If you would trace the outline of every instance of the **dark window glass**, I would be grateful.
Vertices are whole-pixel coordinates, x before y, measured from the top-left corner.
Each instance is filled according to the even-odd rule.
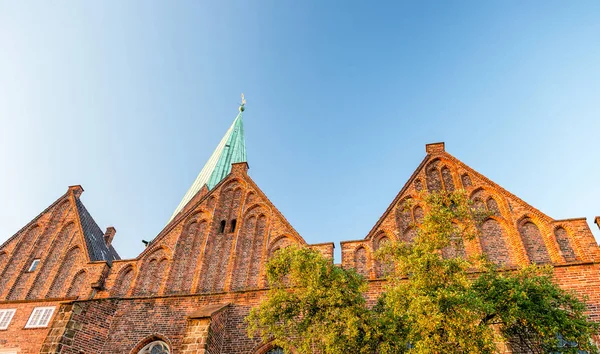
[[[31,272],[35,271],[40,261],[40,259],[34,259],[31,264],[28,270],[30,272]]]

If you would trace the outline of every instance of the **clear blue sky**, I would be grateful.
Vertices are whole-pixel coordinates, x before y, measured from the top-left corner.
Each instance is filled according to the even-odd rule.
[[[67,185],[80,184],[86,189],[82,199],[102,229],[113,224],[118,230],[114,243],[123,257],[136,257],[143,248],[140,239],[151,239],[159,232],[236,115],[240,92],[245,92],[248,102],[245,118],[246,140],[251,176],[309,243],[358,239],[366,235],[425,155],[424,144],[445,140],[447,151],[554,218],[587,217],[594,232],[593,216],[600,214],[600,147],[600,1],[387,1],[211,1],[94,1],[32,2],[0,0],[0,241],[5,240],[66,191]]]

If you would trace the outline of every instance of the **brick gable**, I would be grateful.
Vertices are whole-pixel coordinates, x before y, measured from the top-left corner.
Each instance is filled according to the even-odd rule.
[[[376,261],[372,259],[372,253],[378,249],[377,240],[382,234],[388,239],[410,241],[415,235],[416,231],[413,226],[422,217],[423,211],[419,203],[419,194],[425,191],[454,190],[460,188],[465,189],[474,203],[475,207],[490,211],[493,215],[482,224],[482,236],[477,240],[464,242],[464,254],[486,253],[491,260],[501,265],[510,267],[527,264],[531,262],[541,264],[564,264],[582,262],[597,262],[600,258],[600,253],[595,240],[584,219],[555,220],[533,207],[446,152],[443,143],[427,144],[426,156],[382,216],[364,239],[360,241],[342,242],[343,266],[356,268],[372,277],[378,277]],[[411,210],[406,210],[405,204],[410,198],[414,204]]]
[[[313,248],[333,260],[333,243],[307,244],[248,175],[246,163],[234,163],[229,174],[210,190],[204,186],[191,198],[139,256],[121,261],[111,245],[115,230],[111,227],[103,234],[79,198],[83,189],[76,185],[0,247],[0,309],[18,309],[7,331],[0,331],[0,349],[19,348],[19,353],[134,353],[157,339],[167,344],[174,353],[265,353],[271,345],[246,336],[244,319],[252,307],[260,303],[266,294],[265,263],[280,248],[295,244]],[[373,254],[387,242],[413,239],[425,211],[419,201],[420,191],[465,188],[476,207],[488,210],[493,214],[482,226],[482,237],[443,251],[445,257],[485,253],[494,261],[508,268],[533,262],[554,265],[557,282],[563,287],[589,297],[591,319],[600,320],[600,294],[596,291],[600,285],[599,250],[585,219],[554,220],[502,188],[446,152],[444,143],[428,144],[425,158],[366,237],[361,240],[341,242],[343,267],[353,267],[370,279],[365,297],[372,304],[384,287],[383,275],[393,266],[375,260]],[[56,306],[49,328],[24,329],[30,314],[37,306]],[[26,272],[31,260],[40,258],[36,272]],[[408,199],[414,199],[410,210],[403,207]]]

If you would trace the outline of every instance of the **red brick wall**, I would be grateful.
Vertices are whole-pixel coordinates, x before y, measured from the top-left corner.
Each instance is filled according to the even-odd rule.
[[[151,337],[158,335],[171,345],[172,349],[177,352],[186,347],[184,337],[190,331],[186,329],[194,323],[187,318],[197,309],[210,305],[230,302],[235,304],[212,317],[210,328],[210,336],[206,339],[207,347],[212,354],[248,352],[259,344],[258,340],[249,340],[246,335],[244,319],[251,307],[257,304],[264,291],[214,295],[181,296],[111,300],[93,300],[74,303],[71,319],[65,325],[75,329],[70,335],[61,335],[61,343],[72,336],[73,340],[69,345],[63,345],[62,353],[79,353],[79,349],[87,353],[128,353],[140,343]],[[69,331],[63,329],[63,334]],[[222,346],[223,350],[217,351]]]
[[[90,262],[72,201],[81,192],[73,189],[0,248],[0,300],[0,308],[17,308],[17,313],[8,330],[0,332],[0,348],[21,347],[21,353],[126,353],[152,339],[161,338],[171,345],[175,352],[196,348],[185,338],[191,327],[209,353],[253,353],[265,346],[259,340],[247,338],[244,320],[251,307],[259,303],[265,292],[265,263],[276,250],[291,244],[307,245],[246,173],[247,165],[242,163],[233,165],[232,173],[211,191],[195,197],[136,259],[114,261],[110,267],[104,262]],[[523,265],[533,262],[555,264],[557,281],[563,286],[589,297],[591,317],[597,320],[600,315],[599,270],[600,252],[585,219],[553,220],[446,153],[443,144],[431,144],[426,147],[429,154],[364,240],[341,242],[342,266],[356,269],[370,279],[370,287],[365,295],[371,304],[382,290],[384,282],[379,280],[390,266],[377,261],[373,255],[386,241],[413,239],[424,212],[418,191],[464,188],[478,207],[485,208],[495,214],[483,225],[481,239],[464,242],[459,248],[443,250],[446,257],[484,253],[500,264]],[[23,329],[33,307],[59,303],[46,297],[55,297],[66,301],[57,312],[51,329]],[[233,304],[207,321],[190,321],[187,316],[199,307],[224,303]],[[333,259],[332,242],[308,246]],[[30,261],[38,257],[41,261],[36,272],[26,273]],[[412,199],[412,209],[404,209],[404,201]],[[72,302],[76,298],[94,300]],[[222,220],[226,226],[221,233]]]
[[[427,156],[365,239],[360,241],[342,243],[342,265],[346,267],[354,267],[373,277],[379,276],[378,263],[371,260],[371,255],[355,257],[354,253],[364,246],[366,250],[376,249],[375,245],[378,235],[385,233],[391,239],[409,241],[415,234],[416,230],[412,225],[417,224],[422,211],[417,212],[420,198],[419,193],[426,185],[429,190],[452,190],[458,187],[465,189],[474,202],[475,207],[486,209],[494,215],[483,224],[481,237],[473,242],[464,241],[466,255],[484,253],[497,264],[514,265],[525,265],[531,263],[560,265],[588,261],[597,261],[600,256],[599,248],[587,224],[585,219],[555,220],[537,210],[444,151],[444,145],[440,143],[427,145]],[[406,200],[412,200],[413,206],[412,210],[406,210]],[[366,266],[371,271],[363,271]]]
[[[19,354],[30,354],[39,353],[43,343],[50,331],[50,327],[44,328],[24,328],[32,312],[35,307],[48,306],[56,306],[51,322],[57,315],[60,305],[59,301],[49,301],[47,302],[4,302],[0,303],[0,310],[5,309],[16,309],[13,319],[6,330],[0,330],[0,349],[5,349],[20,348]]]
[[[87,353],[99,353],[104,347],[108,337],[111,324],[118,304],[118,300],[99,300],[101,301],[76,302],[62,305],[59,310],[50,332],[46,338],[40,354],[53,353],[70,353],[74,354]]]

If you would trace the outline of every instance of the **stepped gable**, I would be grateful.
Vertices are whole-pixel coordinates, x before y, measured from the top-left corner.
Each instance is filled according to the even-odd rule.
[[[482,235],[478,240],[466,241],[456,249],[443,250],[444,255],[449,257],[471,255],[484,253],[493,261],[501,266],[510,267],[532,263],[557,265],[599,261],[600,257],[599,249],[585,218],[558,220],[553,219],[525,202],[445,151],[444,143],[426,144],[426,156],[364,240],[342,242],[343,265],[347,267],[353,267],[363,274],[372,278],[382,277],[382,265],[373,259],[373,253],[383,244],[391,240],[401,240],[409,243],[416,235],[415,225],[424,214],[423,208],[419,202],[420,192],[462,189],[466,190],[476,207],[486,210],[494,214],[482,224]],[[413,199],[412,210],[406,210],[404,202]]]
[[[105,271],[103,263],[118,259],[118,255],[110,245],[104,244],[103,234],[79,198],[84,189],[79,186],[70,186],[66,194],[59,198],[0,247],[0,299],[11,300],[60,298],[65,297],[84,296],[90,293],[92,284],[101,280],[102,275]],[[102,261],[96,265],[88,264],[94,261]]]

